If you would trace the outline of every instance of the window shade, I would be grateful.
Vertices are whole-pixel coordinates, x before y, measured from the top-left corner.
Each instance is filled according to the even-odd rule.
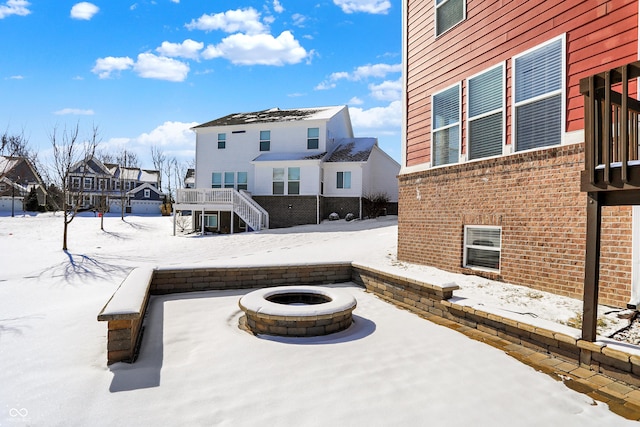
[[[439,35],[451,28],[464,19],[465,0],[436,0],[436,35]]]
[[[502,154],[502,148],[504,128],[503,119],[504,99],[503,94],[504,80],[503,67],[497,67],[468,80],[469,125],[469,143],[468,156],[470,160],[474,159]]]

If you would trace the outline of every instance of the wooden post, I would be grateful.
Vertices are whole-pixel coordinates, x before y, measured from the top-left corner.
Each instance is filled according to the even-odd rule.
[[[587,215],[586,248],[584,278],[582,339],[593,343],[596,339],[596,330],[599,286],[601,221],[602,202],[601,195],[597,192],[589,192],[587,198]]]

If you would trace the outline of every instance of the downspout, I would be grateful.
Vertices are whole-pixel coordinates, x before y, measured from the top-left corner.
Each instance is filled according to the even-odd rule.
[[[320,224],[320,196],[319,194],[316,196],[317,200],[317,224]]]

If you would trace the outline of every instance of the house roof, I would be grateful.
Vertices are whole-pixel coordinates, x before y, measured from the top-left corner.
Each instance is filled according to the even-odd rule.
[[[274,153],[268,152],[270,153],[264,153],[255,158],[252,162],[260,162],[283,161],[312,160],[322,160],[326,156],[327,152],[317,153],[309,153],[305,152],[301,153],[294,153],[288,152]]]
[[[127,192],[127,194],[131,195],[136,194],[144,189],[149,189],[154,192],[160,195],[161,195],[165,194],[160,190],[149,183],[144,183]]]
[[[235,113],[195,126],[192,129],[220,126],[281,122],[305,120],[316,120],[329,119],[347,106],[330,106],[325,107],[290,109],[284,109],[274,108],[255,112]]]
[[[21,161],[22,158],[18,157],[14,157],[0,156],[0,175],[1,175],[8,172],[14,168],[15,168],[17,164]]]
[[[366,138],[346,138],[338,141],[338,145],[325,161],[327,162],[366,162],[369,158],[374,146],[377,146],[377,138],[364,137]]]

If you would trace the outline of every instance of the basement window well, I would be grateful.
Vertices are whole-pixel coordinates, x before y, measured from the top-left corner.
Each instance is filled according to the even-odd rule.
[[[463,263],[464,267],[495,271],[499,271],[500,267],[501,241],[501,227],[497,226],[465,226],[464,235],[464,258]]]

